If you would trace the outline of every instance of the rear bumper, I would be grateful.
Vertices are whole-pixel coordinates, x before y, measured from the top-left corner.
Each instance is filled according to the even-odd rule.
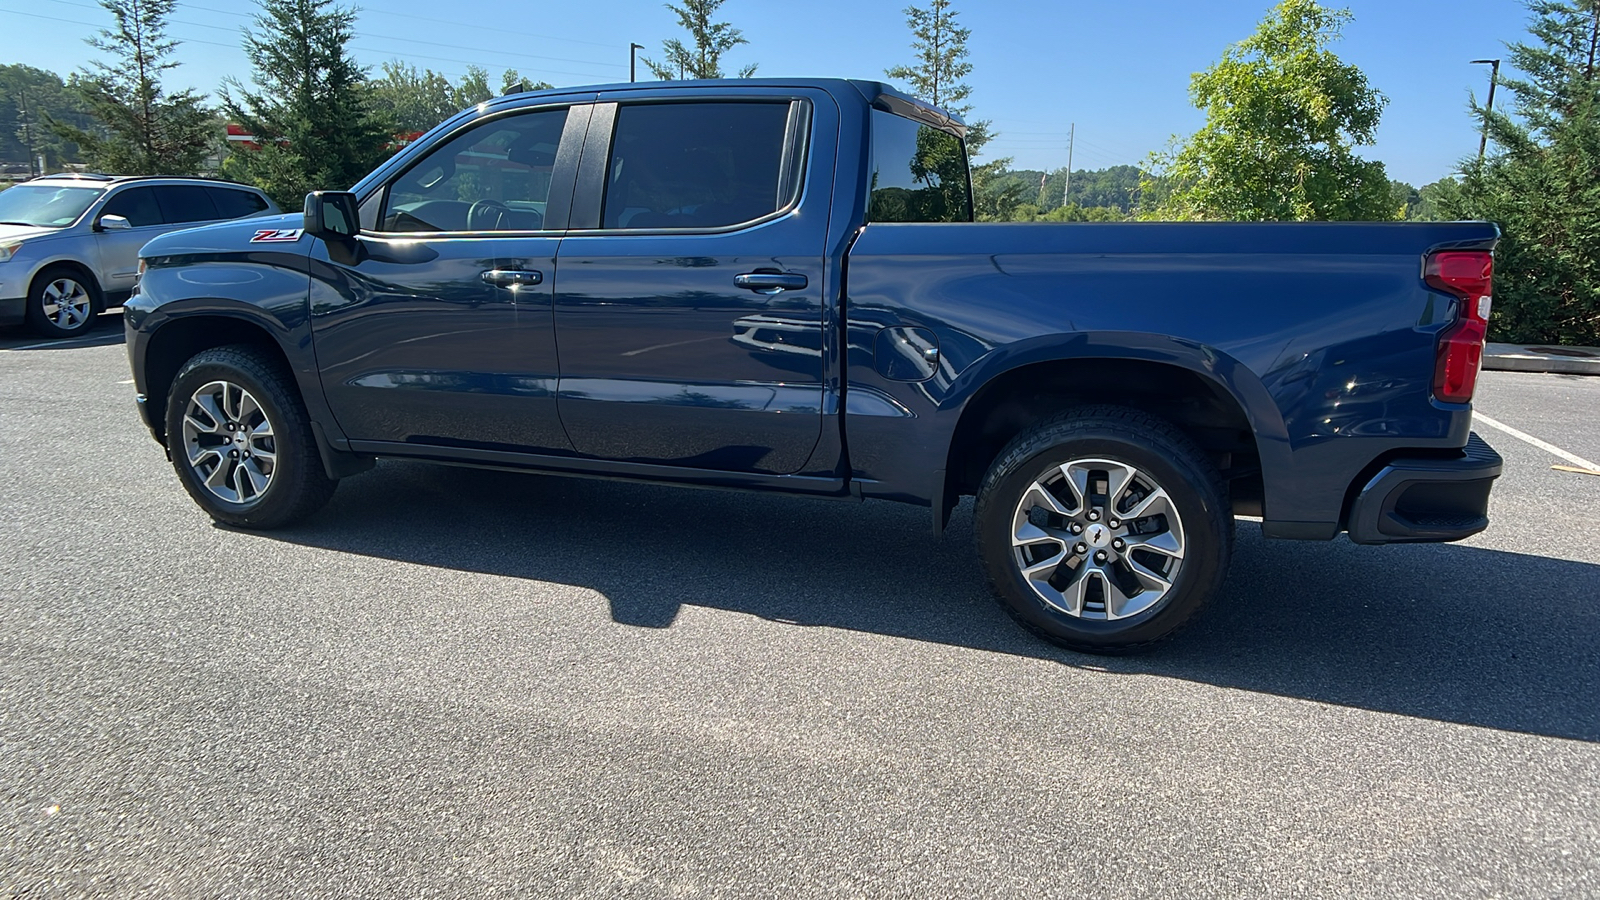
[[[1444,458],[1393,459],[1360,490],[1351,507],[1347,528],[1352,541],[1359,544],[1457,541],[1482,531],[1488,526],[1487,505],[1494,480],[1500,476],[1503,464],[1501,457],[1474,432],[1457,457]]]

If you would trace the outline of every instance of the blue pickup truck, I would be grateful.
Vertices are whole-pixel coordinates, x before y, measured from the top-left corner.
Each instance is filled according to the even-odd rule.
[[[482,104],[440,125],[347,191],[310,194],[303,215],[216,225],[158,237],[142,250],[142,281],[124,316],[140,411],[190,494],[214,520],[244,528],[282,527],[318,510],[344,478],[383,457],[825,497],[892,500],[926,507],[937,532],[963,496],[973,495],[977,551],[999,601],[1021,623],[1048,641],[1090,652],[1126,651],[1170,636],[1218,592],[1230,560],[1235,515],[1259,517],[1266,537],[1368,543],[1458,540],[1482,530],[1500,457],[1471,431],[1471,401],[1485,339],[1496,228],[1490,224],[975,224],[962,121],[876,82],[766,79],[607,86],[517,94]]]

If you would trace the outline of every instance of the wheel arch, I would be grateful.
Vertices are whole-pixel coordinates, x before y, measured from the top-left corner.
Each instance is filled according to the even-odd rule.
[[[200,352],[222,346],[246,345],[271,355],[292,376],[295,370],[289,355],[267,324],[246,316],[224,312],[205,312],[172,316],[151,331],[143,343],[141,388],[152,410],[166,410],[171,386],[184,363]],[[167,441],[164,413],[150,417],[158,438],[164,445]]]
[[[936,528],[942,526],[961,495],[974,493],[988,467],[1008,442],[1034,421],[1075,405],[1116,404],[1144,410],[1171,422],[1207,451],[1236,486],[1238,511],[1263,516],[1266,504],[1266,485],[1289,464],[1287,431],[1279,410],[1258,378],[1238,361],[1216,349],[1156,335],[1120,333],[1078,334],[1040,338],[995,354],[962,374],[951,394],[959,400],[959,414],[951,434],[939,499],[935,503]]]

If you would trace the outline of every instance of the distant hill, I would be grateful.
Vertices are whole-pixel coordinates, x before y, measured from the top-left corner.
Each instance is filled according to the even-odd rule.
[[[1139,167],[1123,165],[1097,170],[1079,169],[1072,173],[1070,194],[1064,199],[1081,207],[1109,207],[1118,209],[1125,214],[1131,212],[1137,197],[1140,174]],[[1066,169],[1061,169],[1047,174],[1038,170],[1008,170],[999,180],[1014,182],[1021,187],[1021,202],[1037,206],[1043,213],[1064,205],[1063,191],[1066,186]],[[1041,175],[1045,180],[1045,186],[1041,196],[1040,185]]]

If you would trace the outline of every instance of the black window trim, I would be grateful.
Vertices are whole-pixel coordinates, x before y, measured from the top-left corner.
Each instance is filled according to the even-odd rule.
[[[700,235],[733,233],[760,226],[792,214],[804,202],[813,154],[811,135],[813,119],[811,99],[787,93],[767,95],[734,94],[730,95],[706,93],[691,96],[631,101],[603,101],[598,104],[584,145],[573,205],[573,219],[568,235]],[[790,199],[781,207],[754,219],[725,226],[703,227],[603,228],[602,222],[607,176],[619,105],[645,106],[730,103],[768,104],[788,103],[789,108],[779,180],[790,192]]]
[[[361,237],[404,241],[450,239],[487,239],[511,237],[541,237],[558,236],[567,232],[564,221],[560,227],[550,227],[554,218],[547,213],[564,187],[568,196],[577,165],[576,153],[568,151],[568,144],[576,139],[581,142],[593,104],[563,100],[554,103],[507,108],[488,115],[468,119],[449,132],[430,142],[426,150],[387,177],[359,202],[363,211],[368,203],[376,202],[378,211],[375,224],[381,224],[391,186],[419,165],[432,157],[434,152],[467,131],[504,118],[566,109],[568,113],[553,169],[549,196],[546,202],[545,228],[537,230],[455,231],[385,231],[369,226],[362,214],[359,231]],[[574,133],[575,121],[579,122],[576,137]]]

